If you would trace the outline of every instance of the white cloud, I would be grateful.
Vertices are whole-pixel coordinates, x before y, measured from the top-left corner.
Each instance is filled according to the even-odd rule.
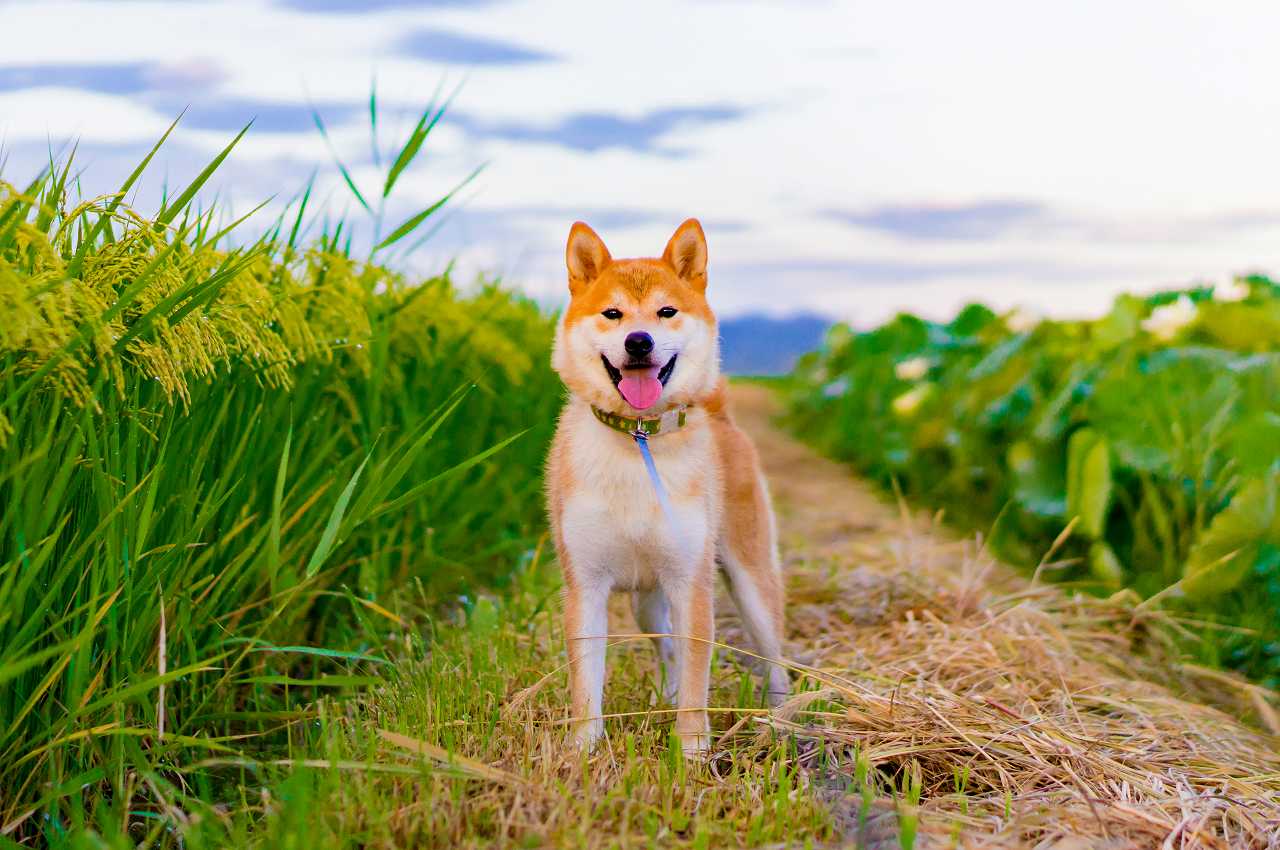
[[[9,142],[53,140],[56,144],[64,140],[82,138],[105,143],[154,142],[171,122],[148,107],[119,96],[53,87],[43,87],[9,92],[0,92],[0,135]]]
[[[485,124],[517,122],[544,129],[574,115],[600,113],[634,119],[673,107],[731,106],[746,110],[741,119],[678,123],[655,146],[688,152],[683,158],[612,148],[585,153],[554,144],[507,141],[440,125],[421,165],[408,172],[397,189],[396,214],[435,199],[481,162],[490,161],[464,214],[412,263],[422,269],[460,250],[460,269],[490,268],[548,298],[563,292],[562,243],[575,210],[651,210],[654,219],[602,234],[617,254],[658,253],[674,225],[687,215],[746,226],[709,230],[716,303],[731,310],[819,308],[873,321],[904,307],[938,316],[977,298],[1001,309],[1027,303],[1049,314],[1099,312],[1115,293],[1200,279],[1221,280],[1242,269],[1280,268],[1280,170],[1271,167],[1280,133],[1280,59],[1270,42],[1280,23],[1280,9],[1269,3],[1231,3],[1225,8],[1155,2],[1044,4],[698,3],[659,0],[634,9],[549,0],[317,15],[257,0],[166,3],[42,1],[6,5],[6,28],[14,32],[59,32],[59,39],[12,39],[0,65],[142,62],[220,70],[189,84],[193,104],[220,97],[253,104],[362,103],[376,70],[388,141],[401,133],[444,75],[466,82],[455,109]],[[172,116],[146,100],[49,88],[0,93],[0,131],[9,142],[81,135],[88,142],[149,144]],[[821,210],[943,205],[977,208],[996,198],[1043,207],[1043,221],[965,240],[910,239],[831,220]],[[279,183],[282,163],[323,170],[325,195],[343,196],[317,134],[252,131],[235,155],[255,182],[235,187],[237,199],[295,191]],[[393,44],[420,27],[500,41],[557,57],[557,61],[453,68],[396,55]],[[342,157],[358,163],[368,150],[368,129],[359,112],[329,128]],[[183,130],[181,151],[207,155],[224,145],[231,132]],[[1256,218],[1247,228],[1223,224],[1243,210]],[[361,185],[377,186],[376,173],[359,165]]]

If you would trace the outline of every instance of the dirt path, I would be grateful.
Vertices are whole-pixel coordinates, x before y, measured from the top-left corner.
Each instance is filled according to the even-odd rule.
[[[820,457],[770,423],[776,405],[767,389],[740,384],[733,390],[735,418],[753,435],[764,461],[779,518],[789,589],[787,652],[815,670],[806,677],[821,683],[820,698],[829,702],[817,716],[803,712],[819,696],[801,695],[760,725],[798,732],[816,765],[820,754],[848,757],[855,749],[895,783],[918,768],[923,783],[921,846],[1096,847],[1280,847],[1280,738],[1256,730],[1277,724],[1273,695],[1226,676],[1181,664],[1163,640],[1173,626],[1164,614],[1143,610],[1130,599],[1099,600],[1032,583],[982,555],[977,540],[963,539],[923,517],[906,515],[839,464]],[[832,804],[855,838],[859,802],[832,791]],[[720,615],[720,638],[734,644],[739,638],[731,613]],[[826,781],[815,765],[810,781]]]

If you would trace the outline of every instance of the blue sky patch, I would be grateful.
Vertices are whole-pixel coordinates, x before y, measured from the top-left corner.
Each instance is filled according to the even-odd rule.
[[[670,156],[682,156],[689,152],[686,148],[662,146],[662,139],[682,127],[735,121],[747,114],[747,109],[725,105],[710,105],[699,107],[677,107],[654,110],[635,117],[603,112],[581,112],[570,114],[550,124],[538,124],[514,121],[487,122],[459,112],[445,116],[465,130],[476,135],[510,141],[544,143],[584,152],[594,152],[610,148]]]
[[[64,64],[24,65],[0,67],[0,91],[6,91],[55,86],[111,94],[131,95],[151,90],[155,81],[153,66],[146,63],[86,65]]]
[[[501,66],[548,62],[557,58],[552,54],[503,40],[470,35],[439,29],[422,29],[410,33],[398,41],[396,48],[400,53],[417,59],[453,65]]]
[[[370,11],[402,9],[453,8],[469,8],[482,5],[488,5],[492,0],[278,0],[278,5],[299,11],[317,13],[360,13]]]
[[[878,231],[909,239],[978,240],[995,237],[1015,227],[1041,218],[1046,211],[1040,203],[1017,200],[990,200],[962,205],[894,205],[877,207],[862,211],[830,209],[823,212],[827,217],[855,226]]]
[[[182,126],[196,129],[237,131],[245,126],[250,120],[254,120],[253,129],[258,132],[287,133],[317,133],[312,113],[312,106],[304,103],[289,103],[240,99],[205,99],[191,104],[182,120]],[[327,127],[349,121],[364,113],[366,106],[354,104],[329,104],[317,108]],[[175,104],[174,115],[182,108]]]

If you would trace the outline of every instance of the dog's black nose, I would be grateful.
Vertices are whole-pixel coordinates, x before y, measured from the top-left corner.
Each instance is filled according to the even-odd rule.
[[[654,341],[651,335],[646,332],[640,331],[636,331],[628,334],[625,340],[624,347],[628,354],[636,358],[648,356],[652,351],[654,347]]]

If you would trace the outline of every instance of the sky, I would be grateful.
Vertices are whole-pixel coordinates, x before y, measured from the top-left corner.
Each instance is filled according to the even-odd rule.
[[[492,274],[552,304],[565,299],[564,241],[574,219],[592,223],[616,256],[657,255],[682,219],[697,215],[709,238],[711,301],[722,315],[814,311],[869,327],[902,309],[942,319],[970,300],[1057,316],[1098,315],[1117,293],[1221,281],[1244,271],[1280,272],[1280,50],[1280,5],[1272,3],[1094,2],[859,3],[650,0],[642,4],[501,0],[0,0],[6,48],[0,58],[0,135],[6,180],[17,184],[73,142],[85,194],[112,191],[180,112],[187,110],[136,199],[143,210],[199,171],[251,118],[256,123],[208,187],[205,198],[238,216],[271,199],[252,221],[264,228],[316,173],[313,207],[352,219],[366,239],[374,229],[343,184],[310,113],[323,115],[333,148],[365,191],[376,196],[386,164],[433,93],[458,91],[422,156],[402,177],[386,207],[384,230],[447,193],[481,164],[485,170],[461,190],[429,240],[390,259],[414,274],[436,271],[453,259],[460,279]],[[382,114],[376,163],[366,104],[374,79]]]

